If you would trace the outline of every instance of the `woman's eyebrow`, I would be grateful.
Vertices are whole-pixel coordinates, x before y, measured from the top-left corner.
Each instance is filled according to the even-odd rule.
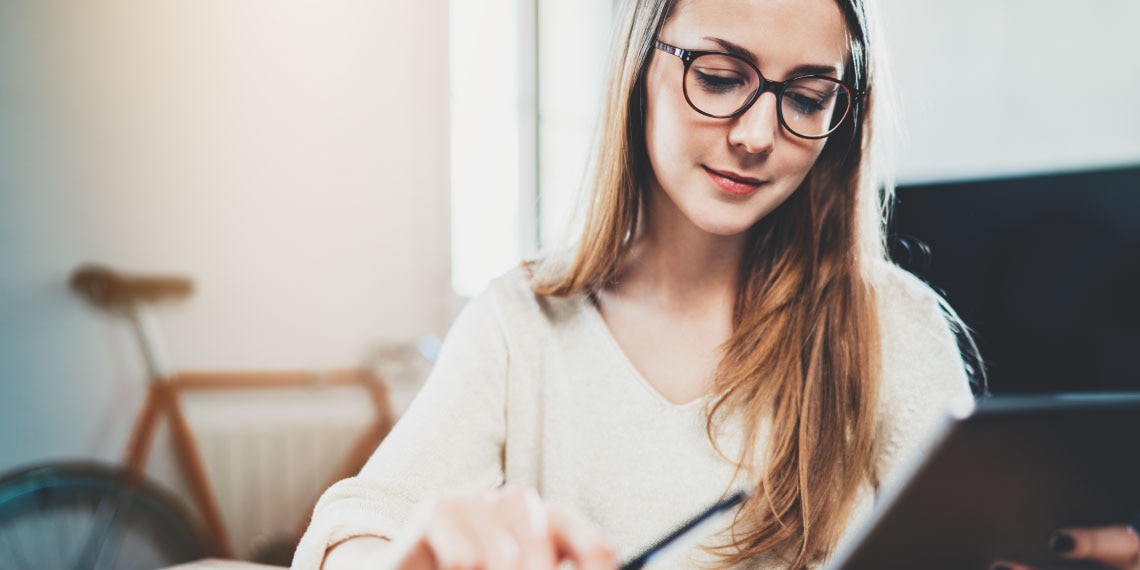
[[[746,48],[725,39],[716,37],[706,36],[704,39],[714,42],[724,51],[739,56],[759,65],[759,61],[755,54]],[[789,76],[812,74],[821,75],[837,75],[838,71],[834,66],[817,64],[802,64],[790,70]]]

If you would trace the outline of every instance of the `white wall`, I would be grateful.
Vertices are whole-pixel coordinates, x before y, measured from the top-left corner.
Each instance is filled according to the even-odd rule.
[[[880,0],[904,113],[902,121],[910,139],[900,158],[900,180],[906,182],[967,179],[1123,165],[1140,163],[1140,35],[1135,28],[1140,19],[1140,3],[1135,0],[1098,0],[1086,3],[1063,0],[959,0],[952,2],[904,0]]]
[[[160,312],[174,364],[182,368],[314,368],[356,365],[377,343],[445,331],[456,306],[448,280],[447,137],[447,3],[442,0],[395,0],[337,3],[205,0],[189,2],[0,0],[0,471],[29,462],[67,456],[119,457],[130,419],[141,400],[144,379],[138,355],[125,326],[85,306],[65,289],[67,276],[79,262],[98,261],[141,272],[178,272],[193,276],[199,286],[194,298]]]

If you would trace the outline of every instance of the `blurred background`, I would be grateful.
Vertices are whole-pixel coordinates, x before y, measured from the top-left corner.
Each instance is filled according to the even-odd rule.
[[[147,371],[126,323],[86,305],[66,287],[71,271],[84,262],[100,262],[132,273],[187,274],[197,285],[193,297],[155,309],[175,369],[218,370],[381,368],[445,332],[464,299],[484,288],[489,279],[564,236],[581,186],[593,132],[613,9],[613,0],[396,0],[326,3],[287,1],[0,0],[0,472],[59,458],[118,459],[144,395]],[[941,290],[977,331],[995,393],[1140,387],[1137,374],[1125,360],[1140,340],[1136,297],[1140,216],[1140,33],[1140,2],[1121,0],[1078,3],[1059,0],[881,1],[907,136],[899,157],[900,204],[895,231],[930,248],[903,247],[906,262]],[[253,406],[282,409],[283,396],[188,402],[192,424],[230,442]],[[309,411],[289,406],[287,424],[304,417],[354,417],[352,398],[333,398]],[[150,474],[184,494],[165,439],[159,438]],[[393,377],[402,407],[427,368],[420,363]],[[214,474],[244,452],[217,450],[206,449]],[[245,553],[265,520],[231,524],[242,528]],[[245,510],[239,485],[225,511],[232,519]]]

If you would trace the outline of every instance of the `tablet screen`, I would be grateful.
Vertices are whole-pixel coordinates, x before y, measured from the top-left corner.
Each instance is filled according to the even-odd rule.
[[[881,570],[887,568],[913,568],[958,570],[987,569],[996,559],[1011,560],[1055,568],[1081,566],[1061,566],[1046,550],[1048,536],[1058,527],[1123,524],[1140,513],[1140,393],[1102,394],[1019,397],[996,397],[983,400],[971,415],[951,422],[914,470],[894,488],[883,490],[870,521],[846,547],[837,552],[828,568],[836,570]]]

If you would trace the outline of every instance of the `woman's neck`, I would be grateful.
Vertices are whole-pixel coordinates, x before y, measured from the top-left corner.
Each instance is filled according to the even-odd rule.
[[[709,233],[697,227],[661,192],[649,190],[642,209],[640,219],[629,254],[617,280],[617,288],[655,299],[665,310],[707,309],[710,303],[730,306],[734,302],[738,281],[739,267],[745,240],[745,235],[721,236]]]

